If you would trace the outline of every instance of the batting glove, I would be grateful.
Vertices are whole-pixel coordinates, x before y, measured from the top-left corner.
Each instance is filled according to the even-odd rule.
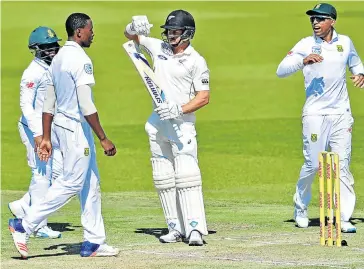
[[[155,110],[159,115],[161,120],[168,120],[177,118],[183,115],[182,106],[171,102],[167,102],[160,104]]]
[[[142,15],[138,16],[133,16],[132,19],[132,23],[126,27],[129,28],[132,33],[128,33],[131,34],[142,35],[147,36],[150,34],[150,30],[153,26],[153,24],[150,24],[147,17],[148,16]]]

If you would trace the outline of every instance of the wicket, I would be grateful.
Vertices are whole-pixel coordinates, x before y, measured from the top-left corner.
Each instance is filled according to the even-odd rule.
[[[338,247],[340,247],[342,243],[341,238],[341,220],[340,197],[340,178],[339,157],[337,153],[329,152],[320,152],[319,157],[319,197],[320,219],[320,245],[326,245],[325,234],[325,200],[324,196],[325,192],[325,182],[326,180],[327,195],[327,246],[333,246],[334,244]],[[335,213],[336,240],[334,243],[333,236],[333,222],[334,224],[333,197],[334,199]],[[334,198],[333,196],[333,181],[334,179]]]

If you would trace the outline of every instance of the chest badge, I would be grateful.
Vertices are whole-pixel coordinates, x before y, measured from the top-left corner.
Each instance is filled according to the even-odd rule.
[[[342,45],[338,45],[336,46],[337,48],[338,53],[339,52],[343,52],[343,48]]]
[[[321,46],[313,46],[312,49],[312,53],[315,54],[321,54],[322,51]]]

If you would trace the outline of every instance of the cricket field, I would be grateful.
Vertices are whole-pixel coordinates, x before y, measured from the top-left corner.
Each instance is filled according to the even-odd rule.
[[[298,73],[286,79],[277,78],[275,72],[279,63],[296,42],[312,33],[306,11],[314,6],[316,2],[66,2],[1,2],[1,187],[2,191],[1,210],[1,268],[34,269],[62,268],[86,269],[151,268],[364,268],[364,93],[348,82],[354,119],[352,165],[357,197],[357,206],[352,220],[358,230],[358,234],[342,234],[349,246],[340,248],[319,246],[318,207],[318,181],[313,185],[313,197],[309,212],[311,226],[307,229],[296,228],[293,221],[293,195],[299,171],[303,162],[301,134],[301,111],[305,97],[302,74]],[[71,12],[84,12],[91,16],[94,22],[95,38],[92,47],[87,51],[94,63],[96,83],[94,90],[96,104],[106,133],[117,146],[118,152],[114,158],[105,157],[98,143],[98,158],[103,195],[103,212],[109,244],[121,248],[119,257],[80,259],[79,252],[82,236],[79,203],[76,198],[49,218],[50,226],[62,232],[62,238],[53,240],[30,238],[30,258],[25,261],[19,259],[6,224],[11,216],[7,208],[7,203],[22,196],[29,186],[30,172],[26,162],[25,149],[20,140],[16,124],[20,116],[19,99],[19,84],[22,73],[33,57],[27,49],[28,36],[33,29],[41,25],[50,26],[65,42],[66,38],[64,22]],[[174,9],[186,9],[195,17],[197,29],[193,45],[206,59],[211,72],[211,103],[196,114],[199,146],[199,158],[202,174],[209,234],[203,247],[189,247],[186,243],[160,244],[157,238],[167,230],[152,180],[149,149],[144,124],[151,110],[151,100],[130,60],[122,49],[124,28],[133,15],[146,14],[153,25],[152,36],[160,37],[161,29],[167,15]],[[333,2],[338,11],[337,31],[351,37],[359,54],[364,58],[364,44],[362,31],[364,24],[364,2],[343,2]]]

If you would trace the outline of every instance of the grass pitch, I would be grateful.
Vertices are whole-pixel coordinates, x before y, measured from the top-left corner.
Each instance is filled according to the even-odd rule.
[[[278,79],[275,75],[277,66],[286,53],[302,38],[311,34],[310,23],[304,11],[313,7],[316,2],[47,2],[1,2],[2,68],[1,72],[2,186],[2,234],[1,238],[2,268],[118,268],[160,268],[164,267],[189,268],[364,268],[364,191],[362,176],[364,172],[364,109],[362,105],[363,93],[349,84],[349,92],[354,116],[352,170],[356,181],[357,205],[353,220],[359,229],[357,235],[343,235],[350,246],[341,249],[320,247],[318,234],[317,183],[313,187],[313,201],[309,210],[312,226],[305,230],[294,228],[292,199],[298,174],[303,161],[301,135],[301,109],[305,98],[302,75],[298,74],[286,79]],[[108,135],[116,144],[119,152],[115,158],[103,157],[100,146],[98,160],[102,180],[103,210],[109,243],[122,249],[118,258],[81,259],[78,255],[82,235],[78,201],[74,200],[48,219],[54,228],[64,231],[62,240],[30,240],[30,260],[19,260],[7,228],[7,221],[10,216],[6,206],[9,201],[20,198],[29,185],[29,170],[26,164],[25,151],[17,131],[17,122],[20,115],[19,102],[19,85],[21,74],[32,58],[27,48],[27,37],[36,26],[45,25],[52,27],[61,38],[66,39],[64,22],[71,12],[86,12],[94,20],[95,42],[88,51],[94,63],[96,83],[94,94],[103,125]],[[159,37],[165,18],[172,10],[181,8],[190,11],[195,17],[197,29],[193,45],[206,59],[211,72],[211,104],[197,113],[197,126],[199,145],[199,155],[210,235],[206,239],[207,245],[200,248],[192,248],[185,244],[159,244],[157,237],[165,231],[163,216],[152,182],[148,141],[144,131],[144,124],[151,110],[151,101],[130,61],[120,45],[126,41],[123,35],[124,28],[133,15],[146,14],[154,25],[152,36]],[[364,46],[360,30],[363,23],[364,2],[333,2],[338,11],[337,31],[351,37],[360,55],[364,58]]]

